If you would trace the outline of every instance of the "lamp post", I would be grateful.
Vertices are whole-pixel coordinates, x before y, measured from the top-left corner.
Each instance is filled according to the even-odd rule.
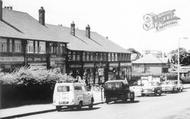
[[[187,37],[180,37],[178,40],[178,73],[177,82],[179,86],[180,82],[180,72],[179,74],[180,66],[180,40],[183,39],[190,39]]]

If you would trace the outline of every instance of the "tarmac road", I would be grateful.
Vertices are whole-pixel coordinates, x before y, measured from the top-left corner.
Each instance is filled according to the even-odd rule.
[[[60,112],[55,111],[46,113],[33,115],[19,118],[20,119],[190,119],[190,89],[187,89],[183,91],[185,92],[180,93],[168,94],[164,94],[161,96],[159,96],[137,97],[135,102],[133,103],[127,103],[119,102],[108,104],[103,104],[95,105],[93,109],[91,110],[90,110],[86,107],[85,107],[81,110],[63,110]]]

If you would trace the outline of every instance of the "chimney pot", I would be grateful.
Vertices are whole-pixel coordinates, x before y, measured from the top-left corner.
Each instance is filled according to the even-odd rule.
[[[3,6],[2,8],[3,4],[2,0],[0,0],[0,20],[2,20],[3,14]]]
[[[74,20],[71,24],[71,35],[75,36],[75,25]]]
[[[86,27],[86,37],[91,38],[90,28],[89,23]]]
[[[39,10],[39,22],[40,24],[45,25],[45,11],[43,7],[42,6]]]

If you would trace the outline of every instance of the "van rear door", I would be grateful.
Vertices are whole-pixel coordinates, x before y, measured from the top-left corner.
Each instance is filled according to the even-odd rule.
[[[72,90],[70,85],[57,85],[54,90],[54,101],[55,101],[57,105],[62,105],[69,104],[70,98],[72,97],[72,93],[71,90]]]

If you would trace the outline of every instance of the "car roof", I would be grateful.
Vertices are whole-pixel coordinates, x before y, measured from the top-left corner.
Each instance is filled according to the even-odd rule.
[[[120,80],[122,79],[118,80],[110,80],[105,83],[111,83],[114,82],[112,83],[118,82],[127,83],[127,81],[125,80]]]

